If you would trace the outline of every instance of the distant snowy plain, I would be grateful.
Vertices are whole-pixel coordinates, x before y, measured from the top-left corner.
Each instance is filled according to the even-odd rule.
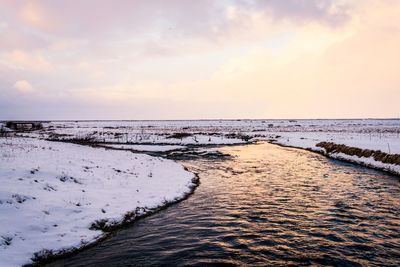
[[[185,197],[194,187],[192,174],[184,170],[182,166],[170,160],[145,155],[142,153],[167,152],[196,147],[200,149],[211,146],[244,144],[259,141],[268,141],[282,145],[309,149],[318,152],[325,152],[322,148],[316,146],[319,142],[326,141],[365,149],[380,150],[389,154],[400,154],[400,119],[383,120],[365,119],[363,120],[211,120],[189,121],[57,121],[43,124],[43,130],[15,133],[12,137],[0,138],[0,174],[2,185],[0,189],[0,261],[3,266],[18,266],[30,262],[34,253],[47,250],[58,251],[66,250],[93,242],[105,234],[101,231],[90,229],[94,221],[105,220],[110,224],[122,222],[127,212],[134,211],[144,212]],[[334,158],[343,159],[400,174],[400,165],[384,164],[373,159],[346,155],[339,152],[327,155]],[[83,140],[91,140],[97,147],[72,144]],[[45,140],[62,141],[53,142]]]

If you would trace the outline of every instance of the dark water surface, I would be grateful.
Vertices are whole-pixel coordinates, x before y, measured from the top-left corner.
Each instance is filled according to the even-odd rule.
[[[235,156],[233,160],[220,161],[202,160],[180,162],[191,170],[200,173],[201,184],[190,198],[159,213],[137,222],[132,227],[122,230],[115,236],[92,248],[66,259],[55,262],[50,266],[190,266],[223,265],[274,266],[279,265],[390,266],[400,266],[400,182],[398,178],[365,168],[330,160],[314,153],[267,144],[220,148],[220,150]]]

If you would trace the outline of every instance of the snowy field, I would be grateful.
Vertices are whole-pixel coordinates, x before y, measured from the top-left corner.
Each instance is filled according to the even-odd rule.
[[[178,164],[169,160],[123,151],[107,150],[103,148],[94,148],[71,144],[24,138],[0,138],[0,175],[1,179],[0,196],[0,212],[1,216],[0,237],[0,266],[18,266],[28,263],[35,253],[48,250],[59,251],[73,247],[79,247],[94,241],[103,235],[103,231],[90,229],[93,222],[103,221],[107,226],[124,221],[125,215],[133,212],[138,215],[165,204],[182,198],[190,192],[194,186],[192,182],[193,174],[186,171]]]
[[[400,119],[383,120],[365,119],[363,120],[209,120],[187,121],[81,121],[77,122],[67,121],[58,121],[44,124],[44,130],[21,134],[27,136],[62,140],[89,137],[99,142],[126,144],[158,144],[181,145],[235,144],[247,142],[251,136],[254,140],[263,140],[276,139],[279,143],[302,147],[312,147],[320,141],[336,141],[347,145],[384,151],[389,153],[400,153]],[[187,134],[187,136],[177,136],[177,134]]]
[[[115,144],[146,145],[207,145],[240,144],[262,140],[272,141],[278,144],[313,150],[319,152],[325,151],[316,145],[321,142],[332,142],[358,148],[380,151],[390,154],[400,154],[400,119],[354,119],[350,120],[208,120],[186,121],[81,121],[77,122],[67,121],[52,122],[46,125],[43,131],[29,134],[37,137],[63,140],[88,137],[98,142]],[[369,166],[390,171],[399,174],[399,166],[391,164],[383,164],[371,158],[349,156],[331,152],[330,157],[343,159]]]
[[[384,152],[391,155],[396,154],[400,156],[400,146],[399,127],[393,132],[380,132],[381,129],[377,127],[374,132],[362,133],[364,132],[292,132],[278,133],[274,136],[281,135],[277,138],[272,137],[273,142],[281,145],[308,149],[316,152],[320,152],[332,158],[343,160],[383,170],[388,171],[394,174],[400,175],[400,164],[390,164],[380,162],[371,157],[361,157],[353,155],[349,155],[342,153],[328,153],[322,148],[317,146],[318,143],[323,142],[331,142],[357,148]]]
[[[187,172],[178,164],[172,161],[133,152],[171,152],[199,147],[197,151],[214,149],[206,146],[243,144],[259,141],[268,141],[283,145],[304,148],[324,153],[331,157],[350,161],[400,174],[400,164],[383,163],[370,157],[362,157],[336,152],[327,153],[323,148],[316,146],[321,142],[330,142],[363,149],[378,150],[390,155],[400,154],[400,119],[376,120],[210,120],[188,121],[58,121],[43,124],[43,129],[38,130],[7,133],[7,137],[0,138],[0,173],[2,180],[0,191],[0,212],[1,216],[0,239],[0,258],[1,266],[17,266],[29,262],[34,253],[47,250],[60,251],[93,242],[104,234],[101,230],[90,230],[92,224],[97,221],[101,221],[108,225],[122,222],[129,212],[143,213],[151,209],[184,197],[191,191],[194,185],[192,181],[193,174]],[[77,145],[70,142],[88,145]]]
[[[85,139],[99,143],[103,143],[110,147],[139,145],[143,146],[139,151],[154,151],[165,145],[176,146],[193,146],[241,144],[264,140],[287,146],[302,148],[324,153],[333,158],[338,158],[389,171],[393,173],[400,174],[399,166],[392,164],[383,164],[371,158],[350,156],[337,153],[328,153],[316,145],[321,142],[332,142],[358,148],[379,151],[389,154],[400,154],[400,119],[349,119],[347,120],[208,120],[186,121],[57,121],[44,124],[44,130],[21,134],[27,136],[55,140],[64,140]]]
[[[314,148],[317,143],[323,141],[330,141],[360,148],[378,150],[392,154],[400,154],[400,119],[364,119],[362,120],[209,120],[187,121],[81,121],[77,122],[67,121],[58,121],[44,124],[44,130],[20,134],[26,136],[63,140],[70,140],[76,138],[90,138],[95,141],[103,143],[119,144],[174,145],[204,145],[227,144],[238,144],[258,140],[274,140],[280,144],[306,148]]]

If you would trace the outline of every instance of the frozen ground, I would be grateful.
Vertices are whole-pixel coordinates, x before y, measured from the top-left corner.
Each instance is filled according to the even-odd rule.
[[[322,141],[328,141],[346,145],[365,149],[378,150],[392,154],[400,154],[400,139],[399,132],[389,133],[380,133],[378,127],[374,133],[350,132],[332,132],[328,131],[324,132],[290,132],[276,133],[276,135],[280,135],[280,137],[276,138],[276,142],[281,144],[305,148],[316,148],[316,144]],[[400,124],[398,129],[400,131]]]
[[[0,235],[0,266],[18,266],[29,263],[34,253],[46,250],[60,251],[92,242],[103,235],[102,231],[89,229],[93,222],[104,220],[107,226],[124,220],[124,215],[131,211],[140,214],[169,202],[182,198],[191,191],[194,185],[192,182],[193,174],[186,171],[178,164],[172,161],[124,151],[107,150],[103,148],[94,148],[71,144],[24,138],[0,138],[0,175],[1,179],[0,196],[0,214],[1,218]]]
[[[315,146],[320,142],[327,141],[364,149],[378,150],[389,154],[400,154],[400,119],[350,119],[346,120],[207,120],[185,121],[57,121],[44,124],[44,130],[21,134],[25,136],[36,137],[53,140],[76,141],[81,139],[99,143],[108,143],[108,146],[145,145],[164,145],[189,146],[220,145],[241,144],[261,140],[268,140],[283,145],[309,149],[322,152],[324,150]],[[361,158],[354,161],[382,169],[382,165],[367,158]],[[388,165],[384,169],[398,169]],[[338,155],[329,155],[335,157]]]
[[[260,140],[268,140],[279,144],[325,152],[322,148],[315,146],[320,142],[325,141],[365,149],[380,150],[389,154],[400,154],[400,119],[390,120],[226,120],[182,121],[60,121],[45,123],[42,130],[14,133],[18,138],[0,138],[0,176],[2,180],[0,191],[0,262],[5,266],[19,265],[28,262],[33,253],[47,249],[60,250],[90,242],[102,235],[101,231],[88,230],[90,226],[95,220],[108,219],[109,224],[122,221],[126,213],[141,207],[152,208],[177,198],[181,198],[191,190],[193,176],[174,162],[141,154],[137,155],[127,151],[118,151],[44,140],[72,141],[77,143],[102,145],[112,148],[149,152],[169,152],[196,146],[242,144]],[[371,158],[352,156],[341,153],[331,153],[329,156],[391,171],[400,175],[399,165],[382,163]],[[138,209],[139,214],[144,209]]]
[[[321,141],[334,141],[352,146],[377,150],[393,153],[400,153],[400,119],[383,120],[365,119],[363,120],[209,120],[187,121],[81,121],[77,122],[67,121],[59,121],[46,124],[44,130],[22,134],[28,136],[64,140],[75,138],[91,137],[99,142],[104,142],[124,144],[149,144],[192,145],[233,144],[249,142],[248,137],[254,137],[253,140],[265,140],[274,139],[283,144],[303,146],[312,146]],[[187,135],[178,137],[177,133]]]
[[[323,141],[333,142],[363,149],[379,150],[389,154],[400,154],[400,119],[355,119],[351,120],[208,120],[186,121],[81,121],[77,122],[65,121],[52,122],[46,125],[43,131],[28,134],[31,136],[61,140],[67,140],[77,138],[90,138],[95,141],[116,144],[145,145],[205,145],[240,144],[260,140],[268,140],[283,145],[309,149],[322,152],[323,150],[315,145]],[[341,155],[340,158],[349,160],[398,173],[398,166],[384,165],[369,158],[357,158]],[[332,154],[328,156],[339,158],[339,155]]]

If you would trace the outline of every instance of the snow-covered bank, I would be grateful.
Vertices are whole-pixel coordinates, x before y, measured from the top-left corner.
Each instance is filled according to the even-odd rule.
[[[337,144],[342,144],[352,147],[380,151],[390,154],[400,154],[400,119],[337,119],[335,120],[204,120],[182,121],[63,121],[44,123],[44,129],[40,131],[21,133],[17,134],[41,138],[46,138],[63,141],[68,141],[76,139],[90,139],[96,144],[108,143],[112,146],[153,145],[200,146],[209,145],[245,144],[255,141],[263,140],[272,141],[278,144],[313,150],[322,153],[323,149],[316,146],[319,142],[333,142]],[[381,169],[391,170],[398,168],[394,166],[383,166],[375,160],[364,157],[353,161]]]
[[[384,170],[396,174],[400,174],[400,154],[390,154],[377,150],[363,149],[355,147],[351,147],[346,145],[333,143],[334,142],[320,142],[315,146],[322,148],[327,156],[334,158],[348,161]]]
[[[93,222],[102,220],[108,224],[122,222],[126,214],[130,212],[144,213],[149,210],[184,197],[191,192],[195,185],[192,180],[194,176],[178,164],[172,161],[124,151],[107,150],[103,148],[94,148],[65,143],[58,143],[26,138],[0,138],[0,175],[1,179],[0,196],[0,260],[1,266],[19,266],[30,262],[35,253],[46,250],[59,251],[73,247],[78,247],[95,241],[103,235],[102,231],[89,229]]]
[[[381,162],[376,160],[371,157],[359,157],[354,155],[350,155],[343,153],[326,153],[327,156],[336,159],[345,161],[359,164],[365,166],[380,170],[386,171],[397,175],[400,175],[400,165],[390,164]]]
[[[303,131],[305,132],[277,132],[268,135],[267,140],[271,139],[275,139],[279,144],[299,147],[304,148],[317,148],[316,145],[320,142],[332,142],[362,149],[380,150],[386,153],[393,154],[400,154],[400,124],[397,133],[384,133],[386,134],[379,133],[379,128],[373,133],[351,132],[350,130],[342,132],[331,132],[330,129],[325,129],[325,131],[317,132]]]
[[[334,137],[331,133],[327,139],[327,134],[303,133],[290,133],[283,136],[279,136],[273,139],[272,143],[287,146],[305,149],[323,154],[329,157],[358,164],[376,169],[386,171],[400,176],[400,166],[398,158],[400,157],[400,144],[399,140],[390,140],[392,146],[388,143],[388,139],[371,141],[373,140],[367,135],[359,135],[354,139],[352,134],[348,133],[346,137],[342,136],[344,135]],[[385,148],[386,145],[386,152],[385,152],[375,148]],[[337,143],[343,141],[343,143]]]

